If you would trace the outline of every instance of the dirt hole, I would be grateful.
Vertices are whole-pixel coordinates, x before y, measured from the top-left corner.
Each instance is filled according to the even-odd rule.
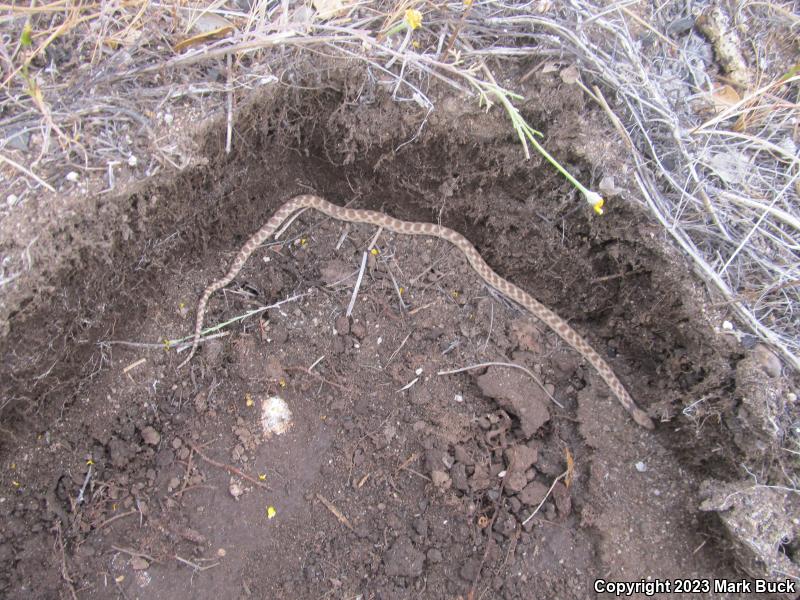
[[[376,231],[303,214],[278,243],[257,250],[233,284],[213,298],[207,324],[219,323],[292,296],[302,296],[226,328],[228,335],[208,343],[189,369],[177,372],[175,351],[122,345],[118,341],[152,343],[189,334],[198,292],[222,274],[241,245],[287,198],[312,191],[340,204],[382,210],[402,219],[440,222],[465,234],[494,268],[570,321],[610,363],[638,401],[656,420],[672,418],[682,393],[708,397],[697,419],[721,412],[731,376],[683,263],[662,245],[662,234],[625,198],[612,199],[606,217],[594,217],[566,182],[538,157],[526,162],[504,116],[444,95],[433,114],[398,103],[366,80],[344,73],[340,89],[310,85],[260,96],[238,112],[232,154],[224,154],[224,117],[198,133],[194,166],[177,175],[161,176],[118,194],[92,196],[83,215],[66,215],[47,237],[51,255],[36,286],[12,310],[2,370],[4,446],[0,590],[8,597],[53,597],[72,587],[80,598],[357,597],[531,597],[587,598],[596,578],[731,576],[732,564],[713,524],[697,519],[696,488],[705,472],[725,473],[733,463],[712,433],[696,437],[693,422],[645,433],[634,425],[596,374],[555,335],[484,286],[457,252],[440,240],[379,235],[350,319],[345,316],[361,258]],[[544,132],[551,151],[583,180],[593,184],[625,163],[604,119],[570,88],[544,76],[530,80],[524,114]],[[284,398],[293,416],[289,431],[266,438],[261,428],[261,402],[272,395]],[[500,366],[441,376],[436,373],[489,361],[521,363],[565,406],[556,407],[526,373]],[[574,460],[569,486],[559,477]],[[521,406],[537,406],[537,418]]]

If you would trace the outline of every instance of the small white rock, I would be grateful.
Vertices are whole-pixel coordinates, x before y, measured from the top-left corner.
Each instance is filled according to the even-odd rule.
[[[292,425],[292,414],[286,402],[278,396],[274,396],[262,399],[261,406],[261,423],[264,436],[268,438],[274,434],[279,435],[287,431]]]
[[[128,158],[127,162],[130,167],[134,167],[138,164],[138,160],[136,156],[132,155]]]
[[[415,370],[415,374],[418,376],[419,376],[423,373],[423,369],[420,367]]]
[[[644,462],[640,461],[635,464],[636,471],[643,472],[647,471],[647,466]]]
[[[454,401],[457,403],[462,403],[463,401],[463,395],[461,394],[455,394],[454,397]]]
[[[147,426],[142,429],[141,433],[144,443],[152,446],[156,446],[160,443],[161,437],[160,433],[151,426]]]
[[[78,173],[74,171],[70,171],[66,176],[66,179],[70,182],[74,183],[78,181],[80,177]]]
[[[244,491],[240,484],[232,480],[229,485],[229,492],[233,498],[238,500],[239,497],[243,495]]]
[[[169,113],[166,113],[163,118],[165,124],[170,125],[173,123],[174,119],[173,115]]]
[[[725,320],[727,321],[723,321],[722,326],[723,330],[728,331],[732,331],[734,328],[733,324],[729,321]]]
[[[9,207],[13,207],[18,201],[18,197],[14,194],[9,194],[7,197],[6,201]]]

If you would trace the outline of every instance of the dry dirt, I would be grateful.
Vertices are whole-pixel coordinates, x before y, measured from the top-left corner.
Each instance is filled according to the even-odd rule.
[[[739,458],[720,419],[734,404],[734,367],[745,351],[714,330],[721,322],[659,230],[625,196],[611,199],[606,217],[593,217],[566,183],[537,157],[526,163],[501,113],[485,113],[463,99],[443,96],[419,133],[426,113],[401,105],[356,76],[338,73],[339,87],[314,83],[257,97],[238,114],[233,155],[222,153],[224,130],[219,119],[194,134],[193,167],[135,184],[114,195],[74,190],[3,218],[6,251],[27,242],[32,228],[40,230],[30,271],[2,304],[8,333],[2,343],[2,471],[0,475],[0,596],[11,598],[592,598],[594,579],[741,577],[717,520],[699,510],[701,480],[732,476]],[[349,320],[345,315],[361,260],[376,231],[303,214],[279,243],[257,250],[233,285],[213,298],[206,323],[215,323],[299,294],[303,296],[225,329],[229,334],[206,344],[188,369],[175,371],[182,354],[114,342],[153,342],[190,333],[197,294],[223,271],[242,242],[288,197],[311,190],[341,204],[378,209],[408,220],[437,220],[467,235],[493,267],[568,319],[595,347],[659,424],[654,433],[637,428],[590,367],[557,337],[484,286],[457,252],[442,241],[380,234]],[[551,150],[588,182],[612,173],[625,184],[624,159],[605,120],[554,75],[530,78],[525,115],[545,132]],[[260,419],[262,399],[282,396],[293,414],[292,426],[281,435],[264,436]],[[496,365],[444,376],[436,373],[490,361],[523,364],[564,407],[558,408],[528,373]],[[689,420],[680,414],[686,397],[706,399]],[[573,460],[569,486],[561,478]]]

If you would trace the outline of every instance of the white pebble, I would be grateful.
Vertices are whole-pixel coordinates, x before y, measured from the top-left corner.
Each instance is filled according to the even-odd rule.
[[[722,326],[723,330],[730,331],[732,331],[734,328],[733,324],[729,321],[725,320],[727,321],[723,321]]]
[[[70,182],[74,183],[78,181],[80,177],[78,173],[74,171],[71,171],[66,175],[66,179]]]
[[[134,167],[138,164],[138,160],[136,156],[132,155],[128,158],[127,162],[130,167]]]
[[[457,403],[462,403],[463,401],[463,395],[461,394],[455,394],[454,397],[454,401]]]
[[[643,472],[647,471],[647,466],[645,463],[640,461],[635,464],[636,471]]]

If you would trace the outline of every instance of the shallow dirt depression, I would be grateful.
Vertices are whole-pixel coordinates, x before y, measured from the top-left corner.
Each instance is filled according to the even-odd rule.
[[[395,101],[366,80],[344,75],[339,88],[309,82],[303,91],[279,89],[258,97],[238,112],[232,154],[224,155],[224,118],[199,131],[191,168],[131,187],[126,194],[89,196],[82,213],[65,214],[39,244],[47,253],[9,317],[10,332],[4,342],[1,592],[4,597],[153,598],[587,598],[596,580],[737,576],[718,525],[697,511],[699,482],[733,472],[729,443],[700,421],[724,414],[733,383],[723,343],[708,324],[685,262],[662,247],[664,235],[624,195],[611,199],[606,216],[594,216],[567,183],[537,156],[527,162],[501,112],[483,113],[473,101],[441,95],[434,113]],[[439,221],[465,234],[495,269],[565,317],[610,363],[637,400],[660,424],[654,434],[637,427],[587,364],[551,332],[484,286],[459,253],[444,242],[382,233],[368,261],[351,319],[344,316],[363,255],[377,231],[304,213],[277,243],[258,250],[228,290],[213,297],[206,323],[215,324],[288,298],[299,297],[224,329],[229,335],[205,344],[188,369],[175,370],[183,354],[114,342],[156,343],[190,334],[198,293],[222,273],[245,240],[291,195],[314,192],[338,204],[377,209],[406,220]],[[531,78],[523,113],[546,135],[548,148],[586,183],[613,174],[624,188],[624,152],[603,116],[555,78]],[[294,416],[288,432],[268,437],[262,432],[261,402],[272,396],[282,396]],[[521,370],[498,366],[445,375],[436,373],[486,362],[515,362],[539,377],[560,408]],[[709,399],[694,420],[679,416],[685,394]]]

